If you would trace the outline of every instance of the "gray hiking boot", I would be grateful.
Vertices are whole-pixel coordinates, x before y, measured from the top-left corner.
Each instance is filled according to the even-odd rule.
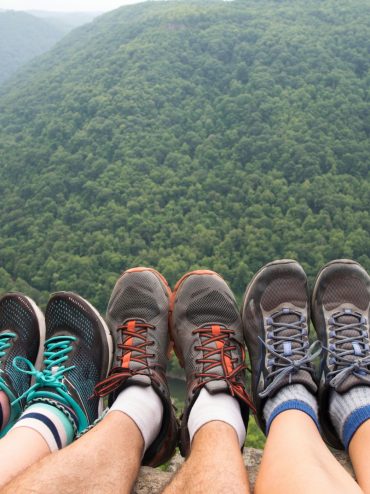
[[[247,287],[242,308],[242,316],[245,340],[248,348],[251,362],[252,378],[252,395],[256,410],[256,416],[262,431],[266,434],[266,425],[263,415],[263,409],[267,399],[273,397],[280,389],[288,384],[302,384],[314,395],[317,391],[317,387],[314,377],[314,369],[311,363],[320,352],[312,353],[313,349],[309,347],[309,298],[306,275],[302,267],[295,260],[279,260],[267,264],[257,272]]]
[[[105,396],[109,394],[109,405],[111,405],[122,390],[131,385],[151,386],[161,399],[163,406],[163,420],[161,429],[157,437],[147,450],[142,461],[143,465],[157,466],[165,462],[173,455],[177,440],[177,423],[170,397],[169,390],[165,374],[168,361],[167,356],[170,344],[168,327],[169,303],[171,291],[164,277],[154,269],[139,267],[125,271],[118,280],[113,290],[107,309],[107,321],[114,337],[116,346],[114,366],[109,376],[98,384],[94,392],[100,396]]]
[[[187,425],[190,412],[203,386],[212,394],[224,392],[231,394],[239,401],[242,415],[246,428],[248,424],[249,408],[253,405],[245,390],[245,354],[241,321],[238,309],[233,295],[230,289],[223,279],[217,273],[210,271],[194,271],[183,276],[176,285],[171,304],[171,328],[175,346],[175,350],[181,364],[185,369],[187,380],[187,397],[181,425],[180,442],[180,450],[183,456],[187,456],[190,450],[190,439]]]
[[[370,277],[362,266],[352,260],[335,260],[324,266],[317,276],[312,297],[312,318],[319,339],[324,349],[322,357],[320,372],[319,399],[320,420],[325,439],[334,447],[342,449],[343,446],[331,422],[329,414],[329,400],[331,389],[341,394],[356,386],[370,386],[369,310],[370,306]]]

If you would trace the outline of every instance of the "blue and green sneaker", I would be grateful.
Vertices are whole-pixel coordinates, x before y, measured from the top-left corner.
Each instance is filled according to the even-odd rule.
[[[111,335],[105,322],[98,312],[91,304],[75,293],[69,292],[59,292],[52,295],[47,305],[45,313],[46,329],[46,339],[43,360],[40,370],[35,367],[30,359],[22,357],[15,357],[13,365],[22,372],[33,377],[34,382],[27,391],[15,401],[26,399],[26,407],[38,403],[44,403],[57,407],[70,419],[76,435],[82,432],[96,421],[103,411],[103,400],[94,395],[94,389],[97,383],[106,377],[111,367],[113,351],[113,344]]]
[[[0,299],[0,390],[5,392],[9,399],[11,406],[9,419],[7,424],[0,433],[0,437],[3,437],[14,424],[19,417],[25,406],[24,394],[32,384],[30,374],[18,372],[12,364],[17,356],[32,363],[34,367],[38,368],[41,362],[45,336],[45,324],[44,315],[33,300],[21,293],[14,292],[4,294]],[[28,368],[21,364],[23,370]]]

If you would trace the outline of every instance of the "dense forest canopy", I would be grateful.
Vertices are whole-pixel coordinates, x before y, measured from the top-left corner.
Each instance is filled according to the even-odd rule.
[[[37,18],[32,15],[23,12],[7,11],[0,11],[0,84],[10,77],[17,69],[37,56],[47,51],[63,36],[66,31],[66,27],[57,26],[42,19]]]
[[[62,289],[75,290],[92,301],[102,312],[119,271],[134,265],[150,265],[160,270],[172,284],[188,269],[206,267],[220,271],[240,297],[253,273],[268,260],[284,256],[298,259],[312,278],[323,263],[335,257],[354,257],[370,270],[370,187],[369,176],[370,136],[370,5],[368,0],[257,0],[227,2],[151,2],[118,9],[69,34],[64,40],[1,90],[0,105],[0,290],[22,289],[44,304],[49,292]]]

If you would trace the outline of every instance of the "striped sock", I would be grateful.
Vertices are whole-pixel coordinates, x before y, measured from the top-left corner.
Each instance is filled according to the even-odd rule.
[[[293,385],[288,385],[280,389],[276,395],[268,399],[264,407],[263,413],[266,423],[266,434],[268,434],[272,421],[281,413],[287,410],[298,410],[303,412],[310,416],[319,429],[318,416],[318,406],[316,398],[301,384],[291,384]]]
[[[4,428],[8,423],[10,415],[10,406],[9,399],[5,392],[4,391],[0,391],[0,431],[4,429]]]
[[[357,386],[342,394],[340,394],[333,390],[330,397],[329,412],[334,427],[347,451],[348,450],[349,444],[353,436],[359,427],[366,421],[370,419],[370,386]]]
[[[30,428],[38,432],[44,439],[48,445],[51,452],[53,452],[66,446],[72,442],[74,438],[74,429],[72,424],[65,414],[60,410],[54,406],[42,403],[35,403],[25,410],[13,428],[26,427]]]

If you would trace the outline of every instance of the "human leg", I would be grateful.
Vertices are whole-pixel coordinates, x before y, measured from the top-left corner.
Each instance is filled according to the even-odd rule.
[[[318,426],[317,386],[314,379],[314,369],[311,363],[318,354],[313,347],[309,348],[309,298],[306,277],[302,268],[295,261],[283,260],[270,263],[257,273],[247,288],[242,311],[246,342],[250,353],[252,372],[252,389],[257,411],[257,419],[261,428],[267,435],[267,440],[255,490],[258,493],[282,492],[286,493],[335,492],[361,492],[357,485],[339,464],[327,448],[320,436]]]
[[[43,460],[9,484],[4,492],[27,491],[27,486],[32,485],[33,492],[64,492],[80,492],[83,484],[83,492],[130,492],[137,475],[141,463],[157,465],[168,459],[173,453],[177,435],[177,427],[164,375],[167,362],[169,290],[159,273],[142,267],[127,271],[121,276],[114,289],[108,306],[107,319],[116,341],[115,365],[109,377],[102,380],[96,388],[96,395],[100,396],[110,394],[111,409],[101,422],[69,447]],[[147,347],[153,347],[150,353]]]
[[[102,494],[107,493],[130,493],[140,467],[143,447],[143,439],[140,431],[132,419],[123,413],[117,411],[109,414],[93,429],[69,446],[45,458],[28,469],[3,488],[0,494],[20,493],[31,492],[35,494],[54,493],[75,494],[80,492]]]
[[[193,439],[189,456],[183,466],[164,491],[164,494],[199,493],[211,492],[215,493],[246,494],[250,492],[247,473],[240,450],[240,445],[234,429],[227,423],[220,421],[212,421],[207,423],[198,430]]]
[[[323,357],[320,396],[321,420],[325,436],[333,446],[348,449],[357,480],[364,492],[370,493],[370,470],[369,451],[370,429],[370,361],[369,334],[370,277],[357,262],[349,260],[336,260],[323,267],[317,278],[313,294],[313,318],[316,330],[324,348]]]
[[[14,292],[3,295],[0,299],[0,357],[1,361],[0,368],[0,455],[2,459],[0,466],[0,485],[4,485],[7,481],[29,465],[41,458],[49,451],[43,439],[33,431],[29,431],[24,435],[20,431],[8,433],[9,430],[19,418],[25,405],[25,399],[17,400],[31,386],[31,377],[25,373],[21,373],[14,368],[13,363],[16,356],[24,357],[38,367],[41,361],[45,335],[45,325],[44,316],[33,300],[21,293]]]
[[[216,273],[208,271],[196,271],[186,275],[177,283],[173,297],[171,324],[176,352],[187,376],[187,397],[181,428],[180,451],[188,459],[165,490],[165,494],[175,493],[210,492],[249,492],[249,487],[247,473],[240,450],[244,443],[250,400],[246,393],[244,385],[244,350],[241,320],[232,292],[223,280]]]
[[[314,494],[324,492],[328,494],[346,494],[362,492],[357,484],[338,462],[329,450],[321,437],[316,424],[306,413],[292,409],[281,413],[273,420],[269,431],[255,488],[255,494],[268,494],[272,492],[285,494],[294,493]]]
[[[72,442],[75,436],[93,422],[102,411],[102,401],[97,398],[90,399],[96,383],[106,375],[109,369],[112,354],[111,339],[107,326],[92,306],[78,295],[67,292],[61,292],[52,296],[48,303],[46,311],[46,336],[45,351],[40,353],[41,359],[34,359],[19,348],[14,348],[11,371],[4,375],[11,387],[11,383],[7,376],[11,374],[19,389],[8,394],[13,396],[11,406],[13,410],[25,409],[21,416],[12,422],[13,426],[0,442],[0,453],[2,460],[0,467],[0,485],[6,484],[9,480],[40,459]],[[24,319],[20,324],[18,343],[31,332]],[[19,320],[20,309],[14,306],[14,299],[6,317]],[[45,324],[42,314],[37,312],[37,321],[40,326]],[[25,303],[18,293],[18,301]],[[43,349],[43,333],[41,349]],[[42,356],[44,360],[41,365]]]

